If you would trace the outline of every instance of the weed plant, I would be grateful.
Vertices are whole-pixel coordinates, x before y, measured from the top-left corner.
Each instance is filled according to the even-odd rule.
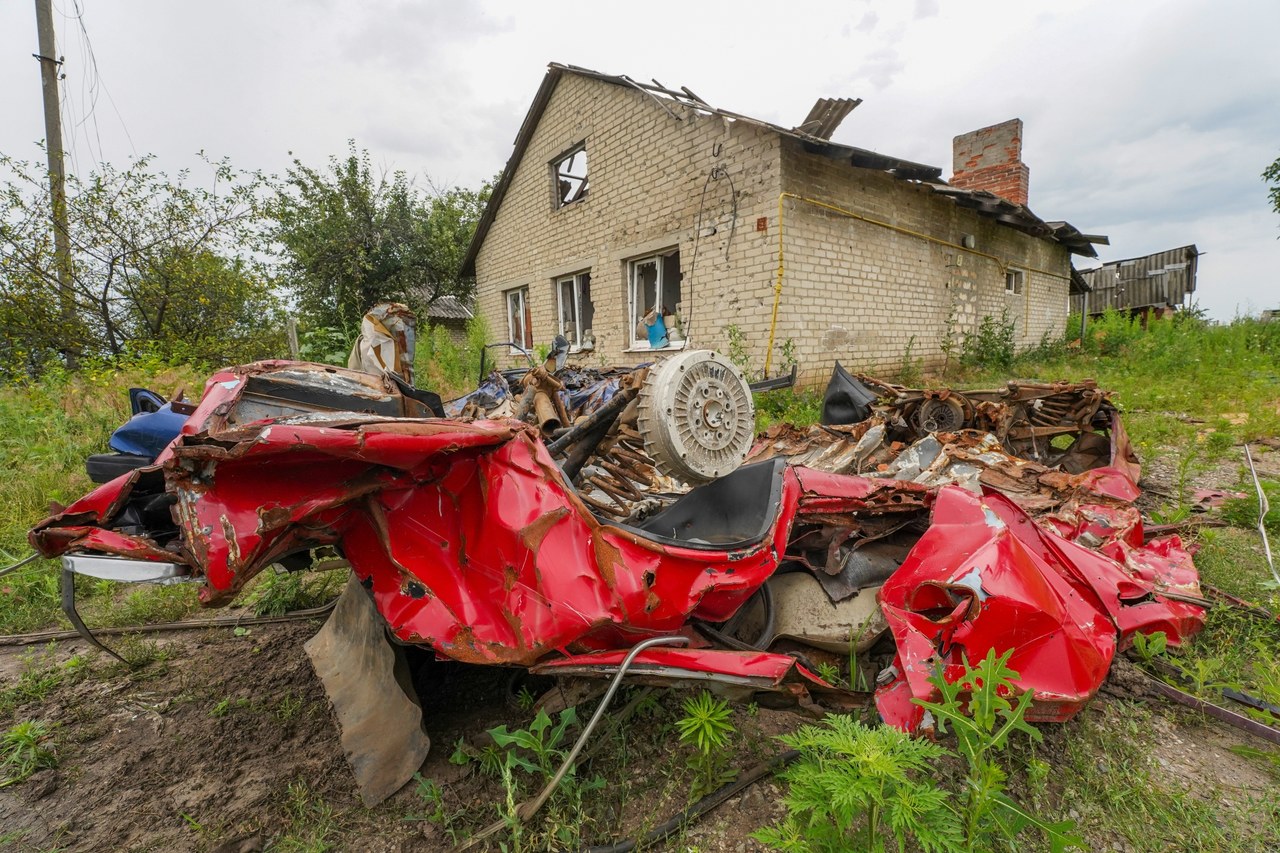
[[[992,650],[978,665],[968,665],[962,675],[951,683],[939,674],[930,679],[941,695],[938,702],[915,701],[934,717],[939,734],[953,733],[967,771],[955,792],[940,784],[936,765],[949,751],[941,744],[910,736],[889,726],[870,727],[845,715],[829,715],[824,726],[807,726],[778,740],[802,754],[782,775],[789,787],[784,801],[789,813],[780,825],[755,832],[754,838],[786,853],[831,853],[849,850],[884,851],[887,837],[902,851],[911,843],[926,851],[987,851],[1011,846],[1030,826],[1040,830],[1055,853],[1084,845],[1069,822],[1051,822],[1038,817],[1007,794],[1007,776],[997,757],[1018,733],[1038,741],[1042,735],[1023,719],[1034,695],[1025,691],[1014,700],[1011,686],[1019,675],[1006,666],[1011,650],[998,658]]]
[[[726,702],[713,696],[704,690],[686,699],[683,704],[684,716],[675,722],[681,742],[693,748],[693,755],[688,762],[694,776],[689,798],[695,800],[717,789],[736,777],[737,769],[730,766],[727,755],[730,739],[737,731],[731,720],[732,711]]]
[[[24,781],[39,770],[56,767],[58,763],[57,754],[52,742],[53,727],[41,721],[23,721],[12,726],[0,734],[0,788],[4,788]]]
[[[780,774],[788,786],[784,801],[789,813],[779,826],[763,828],[752,835],[757,840],[784,853],[841,853],[852,850],[884,853],[887,833],[901,851],[910,840],[926,851],[961,850],[961,824],[948,802],[949,794],[934,782],[934,763],[946,753],[944,747],[885,726],[870,727],[846,715],[829,715],[821,726],[805,725],[794,733],[778,737],[783,744],[801,752],[801,758]]]
[[[526,797],[534,795],[552,779],[572,747],[571,732],[578,724],[575,708],[568,708],[561,712],[555,722],[543,709],[539,711],[527,729],[509,729],[505,724],[488,730],[494,748],[476,751],[460,743],[449,760],[457,764],[479,763],[481,769],[492,772],[494,763],[503,788],[503,802],[498,811],[509,830],[509,842],[501,845],[512,853],[577,849],[582,842],[584,829],[592,824],[586,805],[591,795],[604,787],[603,777],[582,778],[578,773],[579,767],[571,767],[531,824],[523,823],[517,811]],[[454,817],[445,830],[454,834],[459,831]],[[435,796],[428,788],[423,796],[430,802]]]

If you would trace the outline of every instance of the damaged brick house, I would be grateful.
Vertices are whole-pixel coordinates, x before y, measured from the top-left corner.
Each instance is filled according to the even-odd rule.
[[[835,358],[858,370],[897,366],[909,345],[914,356],[937,363],[948,324],[957,336],[1007,312],[1022,346],[1065,326],[1073,253],[1096,258],[1092,244],[1106,239],[1082,233],[1065,222],[1044,222],[1026,208],[1028,171],[1021,161],[1021,122],[1016,120],[955,138],[955,177],[947,185],[939,168],[831,142],[830,135],[858,101],[822,99],[801,125],[790,129],[712,107],[686,88],[679,90],[552,63],[518,133],[513,150],[465,257],[463,273],[477,278],[477,308],[494,340],[511,340],[530,348],[565,333],[583,364],[637,363],[653,353],[691,346],[724,350],[758,376],[769,361],[776,375],[785,357],[799,360],[802,385],[825,381]]]

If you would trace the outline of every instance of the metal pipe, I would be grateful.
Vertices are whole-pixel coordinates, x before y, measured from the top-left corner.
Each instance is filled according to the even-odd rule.
[[[1268,566],[1277,584],[1280,585],[1280,573],[1277,572],[1271,551],[1265,524],[1265,520],[1270,511],[1269,502],[1256,471],[1247,441],[1244,446],[1245,455],[1258,497],[1259,513],[1257,525],[1262,541],[1264,553]]]
[[[607,420],[612,421],[631,399],[631,395],[620,389],[609,401],[582,420],[570,427],[569,431],[546,446],[548,453],[555,456],[584,435],[590,432],[601,423]]]
[[[662,645],[686,645],[690,638],[683,636],[665,636],[647,639],[635,645],[622,660],[616,673],[593,715],[552,779],[533,800],[527,801],[517,808],[515,816],[521,823],[527,822],[537,813],[565,776],[610,704],[634,658],[649,648]],[[508,825],[506,819],[500,819],[471,837],[457,849],[461,851],[468,849],[490,835]]]
[[[534,393],[533,406],[538,424],[544,435],[560,428],[561,424],[559,415],[550,397],[546,392],[539,390]]]

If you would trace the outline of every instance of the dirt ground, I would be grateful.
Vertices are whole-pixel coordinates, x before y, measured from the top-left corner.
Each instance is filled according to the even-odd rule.
[[[257,627],[244,637],[222,628],[165,640],[168,658],[131,673],[99,662],[90,678],[56,689],[42,704],[20,708],[20,717],[57,723],[61,764],[0,793],[0,832],[14,850],[129,851],[193,850],[243,853],[267,849],[325,849],[306,846],[306,839],[328,842],[336,850],[395,851],[451,849],[441,828],[422,818],[428,808],[412,784],[375,810],[361,807],[323,692],[301,647],[317,623]],[[425,715],[435,746],[422,774],[440,782],[450,803],[498,802],[502,790],[494,780],[447,762],[453,741],[503,722],[516,726],[530,715],[508,706],[503,674],[444,667],[425,699]],[[1262,768],[1243,762],[1228,749],[1251,738],[1214,721],[1153,702],[1153,724],[1159,735],[1155,758],[1171,779],[1190,790],[1215,788],[1259,796],[1275,783]],[[761,851],[748,833],[782,817],[780,785],[768,779],[733,798],[662,850]],[[617,769],[656,796],[623,806],[616,829],[664,817],[680,808],[681,786],[637,777],[662,775],[663,754],[672,752],[675,734],[642,720],[653,732],[639,740],[624,767],[593,767],[607,777]],[[805,721],[794,712],[761,709],[743,727],[747,749],[740,762],[773,750],[768,737]],[[1122,673],[1085,714],[1101,713],[1116,695],[1133,696]],[[21,652],[6,648],[0,655],[0,679],[11,680],[20,668]],[[76,642],[58,648],[60,658],[83,651]],[[1047,749],[1062,748],[1061,738],[1050,736]]]
[[[0,793],[0,833],[14,850],[128,851],[195,850],[224,852],[295,848],[293,837],[314,834],[315,825],[329,821],[333,831],[324,838],[336,850],[394,851],[448,849],[449,843],[437,827],[420,817],[427,808],[412,784],[372,811],[361,805],[322,689],[301,646],[318,627],[317,622],[257,627],[244,637],[224,628],[167,638],[160,644],[168,657],[129,674],[99,657],[89,678],[55,689],[44,702],[20,707],[18,716],[56,724],[61,764]],[[484,798],[496,803],[502,791],[493,780],[447,762],[454,741],[502,723],[527,725],[529,714],[508,706],[505,673],[446,666],[428,676],[433,689],[424,694],[424,711],[434,747],[422,774],[441,783],[455,802]],[[691,833],[703,850],[758,850],[746,833],[781,815],[778,786],[768,780],[722,806],[706,824]],[[757,712],[753,744],[769,749],[768,735],[786,730],[800,721],[792,712]],[[0,649],[0,681],[9,682],[22,670],[23,649]],[[69,642],[56,649],[58,660],[86,651],[82,642]],[[627,772],[644,775],[655,767],[653,760],[634,760]],[[632,808],[629,823],[645,819],[639,808]],[[654,739],[649,745],[658,754],[666,748]]]

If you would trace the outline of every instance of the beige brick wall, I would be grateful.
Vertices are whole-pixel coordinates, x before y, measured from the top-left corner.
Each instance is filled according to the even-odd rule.
[[[793,340],[807,385],[822,382],[835,359],[858,371],[895,370],[902,365],[907,347],[930,368],[941,363],[949,313],[956,340],[975,330],[984,316],[1000,317],[1004,310],[1014,323],[1019,348],[1037,343],[1045,332],[1061,332],[1067,316],[1069,254],[1060,244],[1035,238],[959,207],[922,186],[902,182],[883,172],[864,169],[805,152],[789,140],[784,142],[782,175],[785,191],[820,201],[947,243],[962,244],[964,235],[973,235],[975,252],[968,252],[836,213],[790,198],[784,202],[784,288],[778,321],[777,340]],[[1002,265],[985,254],[1024,271],[1023,295],[1007,294]],[[753,354],[762,361],[764,344]]]
[[[567,73],[556,87],[476,260],[478,307],[493,340],[506,339],[505,291],[528,286],[534,344],[549,344],[557,329],[554,278],[582,270],[591,271],[597,351],[578,360],[589,365],[632,364],[648,359],[647,352],[629,352],[627,260],[676,247],[680,253],[684,310],[692,347],[722,349],[726,343],[723,319],[742,299],[737,282],[753,278],[766,287],[774,257],[772,222],[780,189],[778,136],[754,127],[703,115],[673,104],[678,121],[646,94]],[[551,174],[552,159],[585,140],[591,190],[583,200],[555,210]],[[732,185],[737,194],[737,219],[730,243]],[[729,177],[707,183],[714,166],[724,167]],[[770,228],[760,234],[754,229],[758,217],[769,216]],[[695,221],[702,206],[702,236],[695,241]]]
[[[681,261],[684,310],[692,347],[729,350],[728,327],[737,326],[753,373],[764,367],[777,267],[779,195],[783,189],[953,243],[974,234],[977,249],[1026,270],[1024,296],[1006,295],[1002,268],[993,260],[820,210],[788,198],[783,205],[785,271],[774,354],[775,373],[788,339],[800,361],[804,385],[824,384],[835,359],[860,370],[896,370],[913,335],[912,352],[931,365],[939,363],[948,313],[955,305],[956,335],[975,329],[982,317],[1008,311],[1023,347],[1064,326],[1068,280],[1032,270],[1069,274],[1068,253],[1057,244],[1024,235],[887,174],[804,153],[797,144],[765,130],[672,106],[680,121],[639,91],[567,74],[559,81],[476,260],[479,308],[493,341],[506,338],[505,291],[528,287],[534,344],[548,344],[556,332],[555,277],[585,270],[591,271],[597,350],[576,360],[591,365],[632,364],[648,359],[648,353],[630,351],[626,260],[678,246]],[[585,200],[555,210],[550,162],[582,141],[586,143],[591,189]],[[731,182],[737,194],[737,216],[731,239]],[[715,166],[726,169],[728,179],[707,181]],[[694,231],[701,206],[703,227]]]

